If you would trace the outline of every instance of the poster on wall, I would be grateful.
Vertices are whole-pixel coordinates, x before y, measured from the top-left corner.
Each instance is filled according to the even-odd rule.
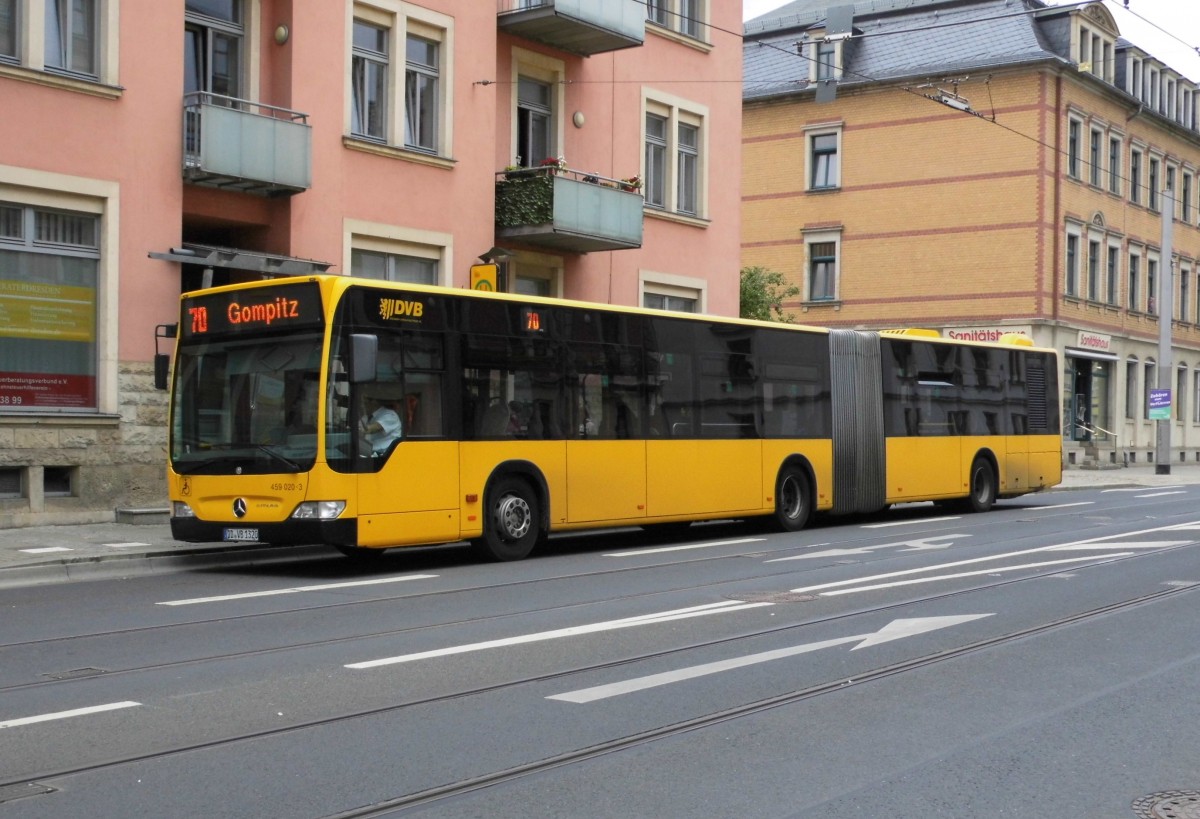
[[[0,338],[20,339],[27,346],[33,344],[42,355],[34,356],[38,362],[54,361],[57,344],[64,344],[64,359],[75,359],[65,348],[81,344],[92,346],[95,340],[95,289],[90,287],[6,279],[0,279]],[[34,361],[15,356],[4,360],[6,368],[0,369],[0,409],[28,408],[79,408],[94,407],[96,403],[95,375],[87,374],[7,369]]]

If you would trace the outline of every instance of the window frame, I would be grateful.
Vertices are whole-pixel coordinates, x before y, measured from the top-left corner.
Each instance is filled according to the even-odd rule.
[[[812,126],[805,129],[806,163],[805,176],[808,191],[823,191],[841,189],[842,143],[843,124],[839,123],[834,125],[824,125]],[[817,148],[817,141],[830,137],[834,138],[832,151],[822,151]],[[829,179],[828,184],[816,184],[821,171],[822,161],[824,157],[833,157],[826,165],[824,176]]]
[[[842,257],[841,250],[842,230],[806,231],[803,236],[804,246],[804,274],[802,286],[802,298],[806,305],[822,305],[840,302],[841,268]],[[822,274],[828,281],[822,295],[817,295],[817,266],[822,263],[828,263],[831,267]],[[832,255],[815,256],[816,246],[832,246]]]
[[[451,286],[453,266],[453,234],[354,219],[344,219],[343,224],[343,242],[344,252],[342,266],[347,275],[354,275],[354,251],[385,255],[388,275],[387,281],[399,281],[390,277],[394,269],[392,259],[402,257],[428,260],[437,264],[434,285]]]
[[[674,274],[669,274],[652,271],[640,271],[639,276],[638,304],[646,307],[647,296],[661,296],[669,303],[669,299],[695,299],[694,303],[696,308],[693,312],[697,314],[707,313],[707,300],[708,282],[702,279]],[[669,307],[659,308],[651,306],[647,309],[672,309]]]
[[[709,116],[707,107],[675,96],[644,88],[642,100],[642,170],[644,205],[648,213],[660,214],[668,218],[677,217],[695,224],[690,220],[708,221],[708,208]],[[694,130],[695,145],[683,144],[680,137],[685,128]],[[664,138],[649,133],[651,120],[663,123]],[[652,157],[662,157],[663,172],[660,180],[653,166]],[[694,203],[687,201],[685,183],[693,185]],[[694,169],[694,179],[687,178],[685,170]]]
[[[345,104],[343,129],[345,147],[449,169],[454,146],[454,18],[401,0],[353,0],[347,7]],[[387,61],[384,94],[385,106],[383,136],[354,131],[355,110],[354,27],[357,21],[386,31]],[[409,72],[408,45],[411,36],[437,45],[436,66],[428,66],[430,74],[436,73],[436,85],[432,94],[431,144],[425,145],[409,139]],[[361,49],[357,49],[360,57],[368,56]]]

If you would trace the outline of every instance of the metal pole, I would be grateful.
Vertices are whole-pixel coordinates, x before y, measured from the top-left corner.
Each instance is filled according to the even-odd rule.
[[[1164,188],[1161,199],[1162,212],[1162,235],[1158,289],[1159,323],[1158,364],[1158,389],[1173,390],[1174,372],[1172,352],[1173,295],[1175,286],[1172,241],[1173,237],[1174,199],[1170,186]],[[1171,471],[1171,434],[1172,416],[1182,397],[1173,394],[1168,418],[1156,420],[1156,474],[1169,475]]]

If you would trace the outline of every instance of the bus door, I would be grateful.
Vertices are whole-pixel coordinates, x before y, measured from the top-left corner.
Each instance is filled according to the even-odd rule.
[[[640,380],[640,353],[634,348],[605,344],[575,344],[570,351],[572,373],[569,379],[573,408],[572,427],[567,437],[567,516],[570,523],[645,518],[647,504],[645,418]]]
[[[380,335],[375,381],[355,385],[353,392],[357,432],[358,534],[359,546],[398,545],[456,540],[460,535],[458,493],[458,444],[445,438],[443,336],[439,333],[406,332]],[[387,421],[375,428],[371,424],[372,414]],[[377,431],[364,434],[364,428]]]

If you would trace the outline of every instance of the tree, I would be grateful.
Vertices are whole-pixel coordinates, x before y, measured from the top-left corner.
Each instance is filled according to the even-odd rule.
[[[784,311],[783,302],[800,294],[800,288],[787,282],[782,273],[772,271],[760,266],[742,268],[740,275],[740,309],[739,313],[742,318],[790,323],[795,320],[793,315]]]

